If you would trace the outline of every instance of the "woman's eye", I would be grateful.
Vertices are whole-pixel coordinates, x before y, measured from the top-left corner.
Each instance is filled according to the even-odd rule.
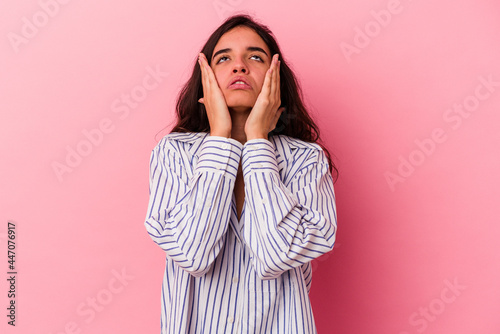
[[[222,56],[222,57],[218,59],[217,63],[220,63],[227,60],[228,59],[230,59],[226,56]]]
[[[217,64],[220,63],[224,62],[230,59],[228,58],[230,57],[224,56],[221,57],[217,60]],[[256,55],[252,55],[251,57],[250,55],[250,59],[255,59],[261,62],[263,62],[263,60],[260,56]]]

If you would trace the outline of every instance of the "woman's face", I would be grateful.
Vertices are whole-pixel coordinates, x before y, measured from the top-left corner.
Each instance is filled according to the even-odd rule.
[[[239,26],[225,33],[219,40],[214,49],[213,56],[211,62],[211,67],[221,90],[225,98],[227,106],[231,109],[245,111],[253,107],[262,88],[266,73],[270,66],[272,57],[269,49],[267,45],[255,31],[245,26]]]

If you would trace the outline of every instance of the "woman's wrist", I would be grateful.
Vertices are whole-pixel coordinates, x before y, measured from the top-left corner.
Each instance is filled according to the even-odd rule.
[[[268,136],[266,132],[266,134],[260,133],[247,133],[246,136],[248,142],[248,140],[257,139],[263,139],[268,140]]]
[[[231,130],[221,130],[215,129],[210,131],[210,136],[217,136],[221,137],[230,138],[231,136]]]

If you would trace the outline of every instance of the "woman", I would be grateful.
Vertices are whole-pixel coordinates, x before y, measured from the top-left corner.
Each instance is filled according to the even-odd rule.
[[[210,37],[200,53],[191,77],[182,90],[177,103],[178,122],[171,132],[161,140],[152,152],[150,167],[150,198],[145,226],[152,239],[166,252],[166,267],[162,288],[162,333],[317,333],[308,295],[312,279],[311,260],[333,249],[336,230],[336,213],[331,162],[327,151],[316,143],[319,137],[316,126],[306,112],[295,77],[287,65],[271,32],[248,16],[238,15],[227,19]]]

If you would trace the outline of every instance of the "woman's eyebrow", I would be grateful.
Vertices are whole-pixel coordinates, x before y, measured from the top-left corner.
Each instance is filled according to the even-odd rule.
[[[264,53],[265,55],[269,57],[269,56],[265,51],[265,50],[259,47],[251,47],[253,46],[247,48],[248,51],[256,51]]]
[[[265,50],[259,47],[258,47],[251,46],[246,49],[249,51],[256,51],[264,53],[265,55],[269,57],[269,56],[265,51]],[[222,49],[214,53],[214,54],[212,58],[213,60],[218,54],[225,53],[232,51],[232,49],[230,48],[224,48],[226,49]]]
[[[214,53],[213,57],[211,58],[213,59],[219,54],[221,53],[225,53],[231,51],[231,49],[229,48],[224,48],[226,49],[222,49]]]

